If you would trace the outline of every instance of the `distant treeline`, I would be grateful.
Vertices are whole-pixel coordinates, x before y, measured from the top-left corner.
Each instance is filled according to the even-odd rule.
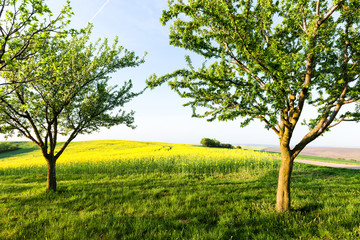
[[[215,139],[205,138],[203,138],[200,143],[201,143],[202,146],[206,147],[210,147],[227,148],[236,148],[241,149],[241,147],[239,146],[235,146],[237,147],[230,145],[232,144],[222,143],[219,141]]]
[[[1,142],[3,143],[0,143],[0,153],[7,152],[7,151],[11,151],[19,149],[18,145],[5,142]]]

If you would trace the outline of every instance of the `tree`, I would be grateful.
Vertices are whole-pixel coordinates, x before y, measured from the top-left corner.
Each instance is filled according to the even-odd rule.
[[[202,138],[200,144],[201,142],[202,146],[207,147],[220,147],[220,143],[221,145],[220,141],[219,141],[215,139],[206,138]]]
[[[0,71],[3,71],[6,66],[17,60],[23,60],[29,58],[37,51],[52,32],[61,30],[67,24],[66,17],[72,15],[69,0],[58,15],[54,17],[54,15],[45,3],[45,0],[3,0],[0,4]],[[9,84],[7,83],[3,83],[0,85]]]
[[[109,128],[114,125],[123,124],[133,128],[134,112],[127,113],[119,108],[141,93],[131,93],[132,81],[126,81],[122,87],[108,87],[109,74],[126,67],[135,67],[144,62],[140,59],[135,54],[118,45],[117,38],[110,47],[106,39],[101,43],[99,39],[95,44],[89,43],[91,26],[81,32],[72,36],[70,40],[66,39],[63,34],[58,34],[50,39],[39,53],[30,59],[26,60],[25,64],[15,64],[1,76],[11,83],[20,81],[25,83],[17,87],[11,84],[3,87],[4,91],[8,93],[0,98],[0,106],[5,109],[0,115],[0,128],[8,137],[15,133],[31,140],[40,148],[48,166],[47,185],[47,190],[56,191],[56,175],[55,168],[57,160],[72,140],[79,134],[87,134],[105,127]],[[67,136],[67,140],[62,144],[58,144],[58,134]]]
[[[272,129],[279,137],[281,153],[281,164],[279,174],[276,205],[277,211],[284,212],[290,210],[290,181],[294,160],[305,146],[333,127],[344,121],[360,121],[359,106],[355,106],[360,98],[359,64],[360,52],[360,2],[356,0],[315,1],[271,0],[246,1],[242,0],[190,0],[185,2],[181,1],[169,1],[169,9],[164,11],[161,20],[162,24],[171,23],[170,40],[171,45],[195,52],[208,60],[198,69],[194,68],[189,57],[187,57],[188,68],[176,70],[172,73],[159,77],[153,76],[148,79],[148,85],[153,88],[169,80],[169,86],[182,97],[191,99],[184,105],[193,107],[193,117],[226,120],[242,119],[241,126],[245,126],[255,119],[261,120],[267,129]],[[292,149],[290,145],[291,139],[302,114],[309,105],[318,109],[318,115],[304,123],[309,127],[309,131]]]

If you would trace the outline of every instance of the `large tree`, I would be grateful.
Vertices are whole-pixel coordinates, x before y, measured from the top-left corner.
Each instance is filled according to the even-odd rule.
[[[360,98],[359,62],[360,54],[360,2],[356,0],[337,0],[333,1],[319,0],[277,0],[195,0],[181,1],[169,1],[169,10],[163,11],[161,21],[164,25],[171,22],[170,41],[171,45],[192,51],[204,57],[207,61],[198,69],[194,68],[189,57],[187,56],[188,68],[180,69],[161,77],[152,76],[147,82],[151,88],[170,80],[169,84],[181,97],[190,99],[187,104],[193,108],[195,117],[206,117],[210,119],[231,120],[241,117],[241,126],[245,126],[255,119],[261,120],[267,129],[272,129],[279,138],[281,153],[281,165],[279,173],[276,206],[278,212],[290,210],[290,180],[294,160],[306,145],[333,127],[344,121],[359,121],[359,109],[355,104]],[[317,108],[318,115],[304,123],[308,125],[309,130],[299,142],[290,144],[295,129],[303,112],[311,105]]]
[[[68,22],[67,18],[72,14],[68,0],[62,10],[55,16],[48,7],[45,2],[45,0],[3,0],[0,4],[0,72],[8,65],[17,60],[22,60],[31,57],[40,48],[51,32],[60,31]]]
[[[139,59],[135,54],[118,45],[117,38],[110,47],[106,39],[102,42],[98,41],[94,44],[89,41],[91,26],[69,38],[65,38],[63,34],[54,35],[36,55],[22,63],[8,66],[7,71],[1,74],[9,83],[24,82],[19,86],[12,84],[4,86],[2,90],[7,93],[0,97],[0,107],[6,109],[0,113],[0,128],[3,133],[10,135],[16,133],[29,139],[39,146],[48,165],[47,190],[56,191],[56,179],[55,166],[57,160],[72,140],[79,134],[85,134],[98,130],[102,127],[109,127],[120,124],[124,124],[131,128],[134,121],[133,112],[126,113],[121,107],[139,94],[131,92],[132,85],[131,81],[125,81],[122,87],[108,86],[109,75],[123,68],[130,67],[135,67],[142,63],[144,59]],[[67,136],[67,140],[62,144],[58,144],[58,135]]]

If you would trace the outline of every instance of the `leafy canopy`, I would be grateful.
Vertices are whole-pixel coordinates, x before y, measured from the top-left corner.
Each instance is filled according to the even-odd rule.
[[[8,64],[12,64],[14,61],[26,59],[32,56],[38,49],[42,47],[43,42],[48,38],[52,31],[64,31],[64,28],[69,22],[68,18],[73,14],[71,9],[69,0],[66,1],[66,3],[58,15],[54,15],[47,5],[45,0],[5,0],[0,3],[0,70],[3,70]]]
[[[8,71],[1,74],[10,83],[22,82],[22,84],[12,84],[2,87],[6,94],[0,98],[0,104],[5,110],[0,113],[0,130],[8,136],[16,133],[20,136],[25,136],[41,147],[45,156],[53,156],[57,159],[69,143],[79,134],[90,133],[104,127],[109,127],[119,124],[124,124],[132,128],[134,120],[133,112],[126,113],[121,107],[139,94],[131,92],[132,85],[131,81],[127,81],[120,87],[108,85],[110,74],[127,67],[136,67],[144,61],[131,52],[118,45],[117,38],[111,46],[107,39],[93,43],[89,42],[90,35],[92,27],[90,26],[78,33],[74,33],[69,39],[63,34],[57,34],[46,42],[43,49],[31,58],[20,64],[16,64]],[[69,136],[67,142],[55,153],[57,138],[58,134]]]
[[[177,1],[169,0],[169,10],[163,11],[161,21],[164,25],[170,23],[170,44],[196,53],[204,57],[206,61],[201,67],[196,69],[192,64],[190,57],[186,57],[188,67],[160,77],[153,75],[147,82],[150,87],[155,87],[167,81],[173,90],[177,92],[181,97],[190,99],[186,105],[193,107],[193,117],[205,117],[209,119],[230,120],[241,117],[241,126],[245,126],[251,121],[257,118],[264,122],[267,128],[274,130],[285,144],[289,144],[291,136],[306,103],[317,107],[318,115],[307,123],[310,129],[295,149],[295,155],[307,144],[327,130],[343,121],[360,120],[359,108],[352,107],[349,111],[340,111],[344,105],[355,104],[360,98],[359,62],[360,54],[360,4],[359,0],[329,1],[319,0],[315,1],[271,0],[201,0]]]

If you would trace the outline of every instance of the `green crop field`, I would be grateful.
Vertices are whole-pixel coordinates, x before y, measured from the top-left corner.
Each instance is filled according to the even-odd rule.
[[[26,142],[14,143],[19,149],[0,153],[0,239],[360,239],[360,175],[358,170],[337,169],[311,166],[295,163],[292,181],[292,212],[278,215],[275,211],[275,200],[279,162],[275,154],[250,150],[206,148],[192,145],[145,142],[115,141],[73,142],[57,162],[58,193],[46,193],[46,163],[37,147]]]

